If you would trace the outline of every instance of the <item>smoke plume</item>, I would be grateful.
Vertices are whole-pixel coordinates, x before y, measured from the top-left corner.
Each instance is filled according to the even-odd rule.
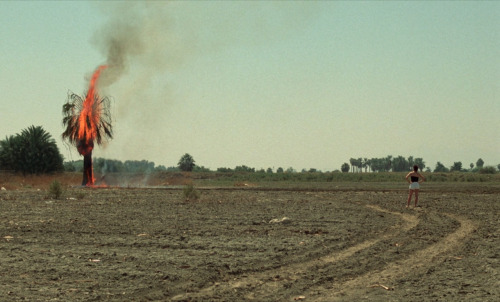
[[[154,144],[150,149],[157,149],[167,143],[159,143],[157,138],[153,139],[144,135],[168,128],[164,113],[170,112],[172,102],[183,102],[177,96],[182,94],[182,89],[187,89],[197,83],[185,83],[183,87],[171,85],[176,78],[176,73],[183,70],[187,62],[195,62],[198,56],[208,56],[212,53],[221,51],[229,47],[251,47],[257,45],[265,45],[294,35],[318,8],[298,2],[234,2],[134,1],[117,2],[112,1],[95,3],[107,18],[94,35],[92,43],[105,58],[105,62],[98,62],[109,66],[101,76],[99,88],[103,94],[112,96],[114,100],[115,136],[113,154],[124,159],[153,159],[141,145],[143,141]],[[189,72],[203,71],[204,67],[191,65]],[[120,142],[128,147],[118,147]],[[137,142],[130,146],[131,139]],[[120,152],[127,152],[127,154],[116,154]]]
[[[129,72],[132,64],[138,64],[139,74],[134,77],[142,79],[139,84],[145,84],[153,77],[168,70],[176,70],[189,56],[221,50],[231,45],[255,45],[282,39],[298,30],[318,8],[300,2],[290,3],[273,2],[267,3],[222,3],[144,1],[128,1],[126,2],[99,3],[102,13],[109,17],[106,23],[96,32],[92,42],[106,58],[105,64],[109,65],[100,82],[101,87],[108,87]]]
[[[138,63],[146,67],[151,77],[165,69],[165,56],[160,53],[165,52],[170,48],[164,36],[168,33],[168,29],[169,17],[167,11],[168,5],[162,2],[122,2],[120,3],[107,3],[101,4],[101,8],[104,14],[109,16],[108,20],[94,36],[93,42],[99,50],[106,58],[105,64],[109,66],[108,70],[104,73],[100,83],[101,87],[108,87],[117,81],[125,74],[129,71],[131,62]]]

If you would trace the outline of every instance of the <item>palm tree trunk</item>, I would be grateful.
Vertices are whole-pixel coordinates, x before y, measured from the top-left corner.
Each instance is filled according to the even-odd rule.
[[[83,172],[83,177],[82,186],[90,186],[94,184],[93,170],[92,165],[92,152],[87,153],[89,154],[84,155]]]

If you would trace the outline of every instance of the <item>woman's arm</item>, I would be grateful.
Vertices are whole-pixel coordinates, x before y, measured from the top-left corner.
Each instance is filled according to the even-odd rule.
[[[423,181],[421,182],[426,181],[425,177],[421,174],[419,172],[419,176],[422,180]]]
[[[407,174],[405,178],[408,183],[411,183],[410,179],[409,181],[409,177],[410,177],[412,173],[411,172]]]

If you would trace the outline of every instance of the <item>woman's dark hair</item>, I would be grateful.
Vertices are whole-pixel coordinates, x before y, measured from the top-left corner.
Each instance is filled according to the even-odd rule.
[[[419,165],[414,165],[413,168],[414,171],[417,172],[418,172],[419,167],[417,166]]]

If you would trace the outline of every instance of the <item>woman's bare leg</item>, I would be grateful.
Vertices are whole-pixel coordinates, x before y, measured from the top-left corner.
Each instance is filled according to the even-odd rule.
[[[413,191],[415,191],[415,207],[417,207],[418,199],[419,195],[419,191],[418,189]]]
[[[409,208],[413,192],[414,191],[410,189],[409,191],[407,203],[406,207]]]

